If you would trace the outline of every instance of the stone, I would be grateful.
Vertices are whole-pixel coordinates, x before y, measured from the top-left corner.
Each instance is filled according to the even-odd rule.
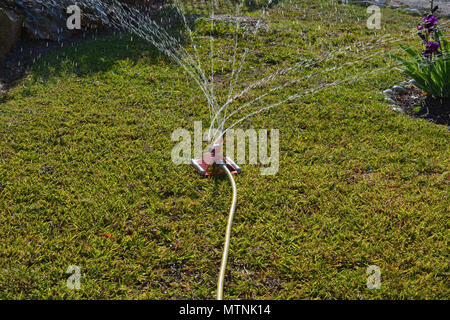
[[[393,94],[393,90],[389,89],[387,89],[382,92],[386,95],[392,95]]]
[[[13,49],[16,43],[20,37],[23,19],[23,18],[8,10],[0,8],[0,60],[4,59],[9,52]]]
[[[3,4],[0,0],[0,8],[4,8],[17,16],[23,17],[23,29],[33,38],[41,40],[45,40],[58,41],[68,37],[71,33],[66,24],[68,15],[66,12],[66,8],[74,3],[72,0],[60,0],[60,5],[57,7],[49,5],[41,5],[36,3],[35,0],[19,0],[21,1],[9,2]],[[109,19],[108,14],[114,14],[104,12],[100,5],[94,5],[80,4],[82,15],[81,20],[83,29],[104,26],[109,24]],[[3,27],[1,32],[3,35]]]
[[[412,9],[416,9],[422,13],[428,13],[430,9],[430,4],[429,0],[389,0],[390,5],[402,6],[406,6]],[[439,6],[437,13],[438,16],[442,17],[450,15],[450,0],[434,0],[434,4]]]
[[[44,8],[32,5],[29,1],[24,1],[19,3],[19,5],[23,11],[25,16],[24,23],[24,27],[31,37],[36,39],[57,41],[63,39],[64,25],[62,19],[62,11],[56,9]]]
[[[419,10],[415,8],[405,8],[404,10],[410,13],[416,14],[419,15],[421,14]]]
[[[391,104],[395,104],[395,101],[393,99],[389,98],[385,98],[386,102],[393,103]]]
[[[384,0],[373,0],[373,2],[372,0],[373,4],[383,8],[386,7],[386,2],[388,1]]]
[[[392,87],[392,91],[399,94],[403,94],[407,92],[406,89],[405,89],[402,87],[397,85]]]
[[[52,5],[50,1],[46,4],[47,2],[43,0],[38,1],[34,0],[20,0],[8,1],[0,0],[0,9],[7,10],[12,14],[22,18],[23,29],[33,38],[40,40],[45,40],[58,41],[69,37],[74,31],[68,30],[66,22],[68,15],[66,11],[67,7],[78,2],[71,0],[57,0],[58,6]],[[115,13],[113,9],[99,1],[99,4],[80,1],[78,4],[82,13],[81,22],[82,20],[82,29],[96,28],[108,26]],[[146,8],[150,10],[155,10],[163,6],[166,0],[118,0],[129,5],[140,7],[141,9]],[[6,46],[10,44],[1,37],[0,46]],[[6,37],[3,30],[7,30],[1,25],[1,33],[3,37]],[[10,32],[6,32],[9,36]]]

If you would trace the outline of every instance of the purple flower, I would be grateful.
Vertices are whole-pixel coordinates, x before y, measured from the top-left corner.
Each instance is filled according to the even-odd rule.
[[[433,15],[429,15],[423,18],[423,27],[424,27],[430,32],[436,32],[437,30],[437,24],[439,20],[435,17]]]
[[[430,25],[428,26],[433,26],[437,24],[439,20],[435,17],[433,15],[429,15],[427,16],[423,19],[423,23],[427,26]]]
[[[424,29],[423,25],[418,25],[417,27],[417,31],[418,30],[420,31]]]
[[[432,52],[437,51],[440,47],[440,43],[435,41],[429,41],[427,44],[427,48],[431,50]]]
[[[437,56],[439,56],[439,52],[437,52],[440,47],[440,46],[439,42],[433,41],[429,41],[426,45],[426,47],[424,51],[422,53],[423,57],[428,59],[432,59],[434,53]]]

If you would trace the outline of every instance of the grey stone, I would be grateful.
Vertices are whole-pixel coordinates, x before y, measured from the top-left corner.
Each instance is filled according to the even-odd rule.
[[[395,101],[393,99],[389,98],[385,98],[386,102],[393,103],[391,104],[395,104]]]
[[[25,28],[30,36],[36,39],[57,41],[63,39],[64,26],[62,18],[62,11],[48,8],[44,11],[42,7],[32,5],[27,0],[19,3],[25,14],[24,28]]]
[[[405,111],[401,108],[396,106],[395,105],[392,109],[397,112],[404,113]]]
[[[395,91],[393,92],[401,94],[406,93],[406,90],[402,87],[397,85],[392,87],[392,91]]]
[[[27,33],[33,38],[43,40],[50,40],[57,41],[68,37],[71,33],[66,24],[67,15],[64,9],[75,2],[71,0],[61,0],[60,5],[56,7],[49,5],[41,5],[36,3],[35,0],[22,0],[14,2],[6,2],[6,5],[0,0],[0,7],[22,18],[21,24]],[[114,14],[111,12],[105,13],[98,5],[92,6],[79,4],[82,12],[82,28],[90,28],[103,26],[109,24],[109,19],[108,14]],[[2,35],[4,29],[0,28]]]
[[[411,13],[419,15],[422,13],[417,9],[415,8],[405,8],[404,10]]]
[[[393,90],[389,89],[387,89],[382,92],[386,95],[392,95],[393,94]]]
[[[392,6],[406,6],[412,9],[415,9],[423,13],[428,13],[430,10],[430,2],[427,0],[389,0],[389,4]],[[439,8],[437,12],[438,16],[450,16],[450,0],[435,0],[433,5],[437,5]]]

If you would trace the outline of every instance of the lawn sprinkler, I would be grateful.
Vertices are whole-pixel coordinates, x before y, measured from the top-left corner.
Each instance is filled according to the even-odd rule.
[[[219,170],[220,168],[225,166],[233,174],[237,174],[241,173],[241,169],[231,158],[223,156],[223,139],[221,136],[209,149],[208,153],[205,153],[202,158],[198,159],[191,159],[191,165],[203,176],[207,176],[225,174],[224,170]]]

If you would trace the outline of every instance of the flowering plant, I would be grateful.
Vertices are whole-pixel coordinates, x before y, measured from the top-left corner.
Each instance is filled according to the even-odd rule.
[[[422,39],[423,48],[422,52],[418,53],[406,46],[402,46],[410,59],[405,59],[395,56],[392,57],[401,62],[405,68],[404,73],[411,77],[415,80],[415,85],[421,89],[437,98],[446,98],[450,97],[450,49],[448,41],[442,34],[438,27],[439,19],[435,16],[438,6],[433,7],[433,1],[431,1],[431,13],[425,16],[417,27],[418,35]]]

